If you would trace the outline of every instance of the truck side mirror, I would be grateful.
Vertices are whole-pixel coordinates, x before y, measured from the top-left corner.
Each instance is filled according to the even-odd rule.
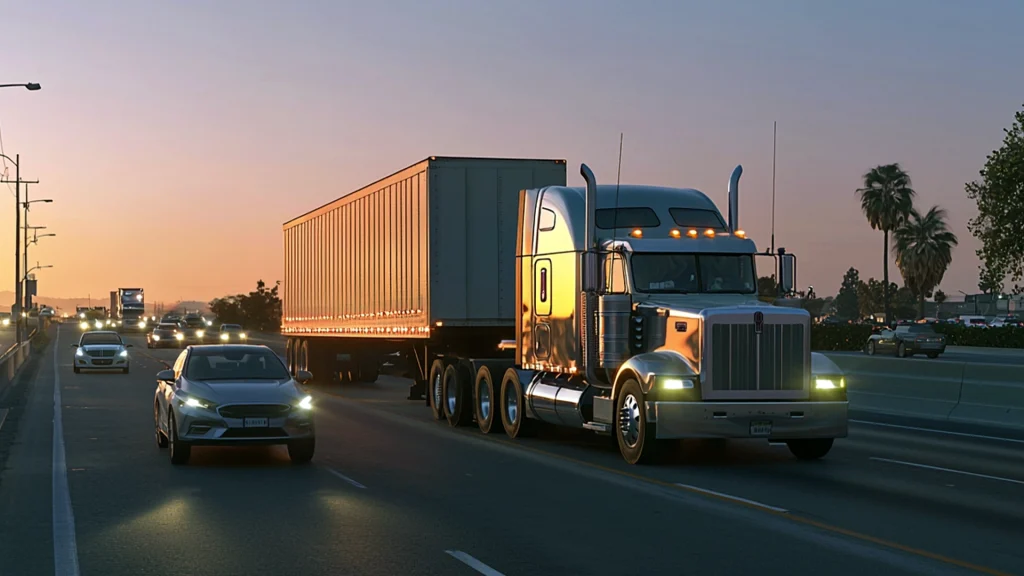
[[[796,279],[796,258],[793,254],[785,253],[779,255],[779,288],[782,294],[789,294],[795,291]]]

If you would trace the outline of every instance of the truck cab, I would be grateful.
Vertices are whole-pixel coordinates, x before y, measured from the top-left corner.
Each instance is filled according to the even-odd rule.
[[[728,223],[708,197],[698,190],[642,186],[598,186],[590,169],[582,166],[586,189],[554,186],[522,192],[517,278],[522,302],[515,346],[517,367],[507,372],[502,387],[506,432],[519,430],[522,417],[614,433],[625,460],[635,464],[653,457],[664,440],[687,438],[760,438],[786,443],[797,458],[820,458],[830,450],[833,440],[847,435],[846,384],[838,367],[824,356],[810,351],[810,316],[806,310],[769,305],[758,300],[756,255],[770,258],[783,290],[792,291],[795,279],[795,257],[784,252],[763,255],[738,225],[739,166],[730,181],[730,217]]]

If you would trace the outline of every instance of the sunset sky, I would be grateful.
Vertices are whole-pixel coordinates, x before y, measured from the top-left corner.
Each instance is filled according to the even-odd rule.
[[[33,198],[54,198],[54,204],[33,206],[30,222],[58,235],[31,247],[30,261],[55,266],[39,273],[40,294],[54,297],[103,296],[119,286],[142,286],[150,300],[208,299],[282,277],[282,222],[430,155],[567,158],[571,184],[581,184],[579,162],[587,162],[602,181],[614,181],[620,132],[625,132],[623,182],[697,187],[710,195],[725,213],[726,182],[736,163],[744,165],[740,210],[742,225],[762,248],[770,241],[772,121],[779,121],[776,243],[799,255],[800,286],[814,285],[818,294],[834,294],[847,267],[857,267],[863,278],[881,275],[882,238],[862,217],[854,192],[864,171],[880,163],[901,162],[911,175],[922,206],[943,205],[961,242],[941,288],[950,293],[977,291],[977,244],[965,226],[975,211],[962,186],[973,179],[1023,103],[1024,5],[1020,0],[844,2],[530,0],[526,1],[184,1],[172,2],[38,0],[4,3],[0,83],[40,82],[43,90],[0,89],[0,126],[5,154],[21,154],[23,178],[42,181],[29,188]],[[0,283],[13,290],[13,233],[0,234]],[[14,227],[13,185],[0,215]]]

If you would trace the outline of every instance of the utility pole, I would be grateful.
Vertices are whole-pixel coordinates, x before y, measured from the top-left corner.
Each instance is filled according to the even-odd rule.
[[[16,172],[15,184],[16,214],[15,237],[15,303],[11,310],[15,320],[16,343],[20,345],[23,340],[23,332],[24,322],[22,306],[22,297],[21,240],[21,209],[20,188],[21,184],[39,183],[36,181],[22,181],[20,177],[20,154],[16,154],[14,161]],[[6,180],[0,180],[0,183],[8,184],[13,182]]]

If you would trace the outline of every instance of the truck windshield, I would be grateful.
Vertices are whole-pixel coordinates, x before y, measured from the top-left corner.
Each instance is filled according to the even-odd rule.
[[[634,253],[630,260],[635,291],[647,293],[708,293],[731,294],[754,294],[756,290],[753,256],[748,254],[702,254],[656,253]]]

